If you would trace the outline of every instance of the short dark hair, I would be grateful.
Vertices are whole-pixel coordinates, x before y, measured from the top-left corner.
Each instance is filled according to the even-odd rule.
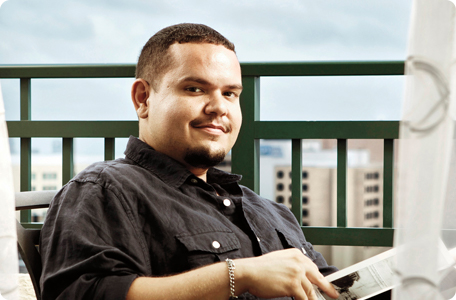
[[[157,90],[162,76],[172,64],[171,57],[167,49],[174,43],[208,43],[217,45],[221,45],[234,52],[236,46],[217,31],[203,24],[183,23],[164,28],[151,37],[144,46],[139,57],[136,69],[136,78],[142,78],[148,81],[156,91]]]

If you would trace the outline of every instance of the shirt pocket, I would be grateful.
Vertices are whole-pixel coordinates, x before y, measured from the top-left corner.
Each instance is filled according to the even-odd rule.
[[[316,259],[312,245],[299,236],[293,235],[285,231],[280,229],[276,229],[278,235],[285,249],[290,248],[296,248],[302,251],[305,256],[309,257],[313,262]]]
[[[209,231],[211,232],[191,233],[185,233],[176,235],[177,240],[184,246],[187,252],[186,255],[190,270],[191,269],[215,263],[216,262],[223,261],[227,258],[239,258],[241,245],[234,232],[227,231]]]

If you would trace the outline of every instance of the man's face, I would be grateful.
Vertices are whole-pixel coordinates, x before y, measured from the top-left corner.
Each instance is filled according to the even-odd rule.
[[[172,68],[164,74],[157,91],[150,89],[150,96],[147,101],[148,109],[148,115],[144,122],[140,121],[140,138],[158,151],[164,153],[191,168],[205,169],[219,163],[233,146],[238,136],[242,121],[239,99],[242,88],[241,69],[235,53],[223,46],[204,43],[189,43],[181,44],[175,43],[168,50],[172,57]]]

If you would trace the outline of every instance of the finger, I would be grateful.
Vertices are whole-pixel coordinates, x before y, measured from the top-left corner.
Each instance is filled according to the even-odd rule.
[[[308,274],[309,279],[312,283],[316,285],[324,292],[329,296],[332,298],[336,299],[339,297],[339,293],[335,290],[334,286],[320,273],[318,271],[318,274]]]
[[[307,277],[303,276],[302,280],[301,281],[302,287],[309,300],[318,300],[313,286],[311,282],[309,281]]]
[[[298,293],[297,291],[295,295],[295,296],[291,297],[295,300],[309,300],[309,299],[305,293],[303,289],[299,289]]]

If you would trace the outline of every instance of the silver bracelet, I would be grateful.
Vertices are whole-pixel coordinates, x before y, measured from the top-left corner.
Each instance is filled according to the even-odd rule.
[[[230,294],[230,299],[236,299],[239,297],[235,296],[235,280],[234,275],[235,265],[234,261],[228,258],[227,257],[226,262],[228,267],[229,275]]]

